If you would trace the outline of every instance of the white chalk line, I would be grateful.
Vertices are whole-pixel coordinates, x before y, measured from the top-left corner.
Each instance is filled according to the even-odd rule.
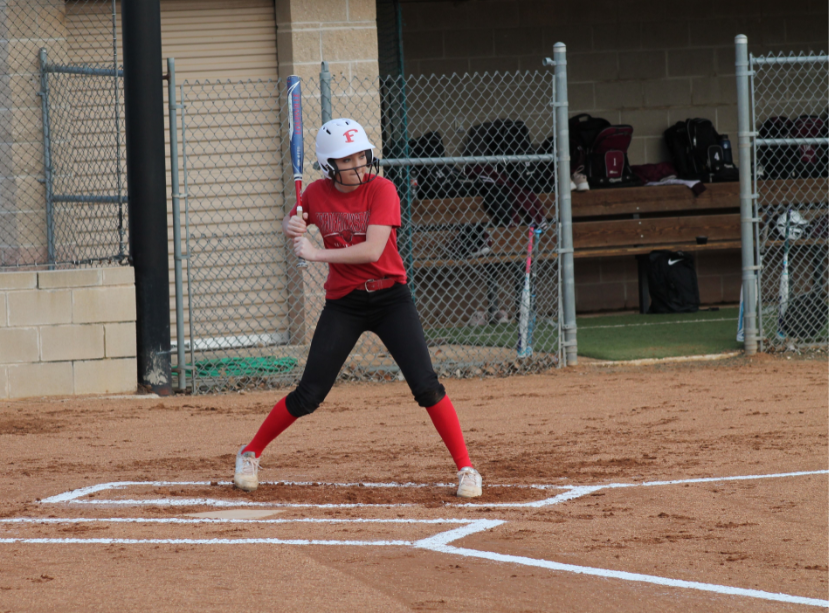
[[[732,321],[737,322],[739,318],[735,317],[708,319],[682,320],[678,321],[658,322],[605,325],[591,326],[582,324],[578,326],[580,330],[595,329],[626,328],[629,327],[647,327],[665,325],[679,325],[691,323],[702,323],[717,322]]]
[[[324,524],[466,524],[462,529],[447,531],[449,539],[439,539],[438,543],[450,542],[468,534],[479,532],[504,523],[498,520],[444,519],[328,519],[310,518],[257,520],[222,518],[199,518],[195,519],[175,518],[9,518],[0,520],[0,524],[71,524],[94,523],[133,524],[246,524],[250,525],[307,523]],[[39,538],[0,538],[0,544],[22,543],[28,544],[139,544],[202,545],[241,545],[260,544],[279,545],[368,546],[414,546],[416,541],[400,540],[347,540],[313,539],[245,538],[216,538],[206,539],[178,538],[158,539],[102,538]],[[421,539],[418,543],[429,541]]]
[[[55,539],[51,538],[0,538],[0,544],[22,543],[27,544],[159,544],[182,545],[247,545],[251,544],[294,545],[361,546],[412,546],[412,541],[347,541],[325,540],[287,539],[264,538],[252,539],[133,539],[111,538],[90,538],[86,539],[70,538]]]
[[[64,518],[49,518],[8,518],[0,519],[0,524],[53,524],[98,523],[160,523],[183,524],[222,524],[226,523],[245,524],[276,524],[299,523],[398,523],[439,524],[466,524],[475,523],[476,520],[466,519],[383,519],[361,518],[350,519],[318,518],[268,519],[207,518]]]
[[[649,575],[597,568],[579,566],[520,556],[515,556],[444,545],[424,548],[443,553],[486,559],[493,561],[517,564],[579,574],[680,588],[691,589],[728,595],[748,597],[782,602],[809,605],[829,608],[829,601],[778,593],[713,584],[681,580]],[[419,547],[417,541],[414,546]]]
[[[212,482],[147,482],[126,481],[100,484],[70,491],[41,500],[45,504],[60,503],[132,506],[150,505],[157,506],[202,506],[235,507],[302,508],[330,509],[335,508],[398,508],[418,506],[414,503],[328,503],[324,504],[260,502],[240,500],[235,501],[207,498],[104,499],[90,500],[81,498],[90,494],[108,490],[121,489],[132,486],[171,487],[210,485]],[[635,483],[616,483],[588,486],[542,485],[529,486],[538,489],[562,489],[567,491],[552,497],[528,502],[502,503],[445,503],[443,507],[482,508],[536,508],[554,505],[607,488],[648,487],[653,486],[779,478],[823,474],[829,474],[829,470],[819,470],[772,474],[717,477]],[[274,482],[295,485],[326,485],[338,487],[359,487],[359,483],[349,484],[302,482]],[[414,487],[443,486],[443,484],[405,484],[385,483],[382,487]],[[506,487],[503,485],[488,485],[485,487]],[[367,487],[374,487],[378,484],[362,484]],[[221,483],[230,486],[230,481]],[[445,486],[454,487],[453,483]]]
[[[474,533],[491,529],[506,522],[498,520],[477,520],[459,528],[417,541],[345,541],[290,539],[86,539],[0,539],[0,543],[69,543],[134,544],[145,543],[168,544],[245,544],[328,545],[382,546],[386,544],[397,546],[409,546],[438,552],[588,575],[738,596],[829,608],[829,601],[784,594],[719,585],[673,579],[614,570],[571,565],[551,561],[450,546],[449,543]],[[551,505],[570,500],[607,488],[643,487],[697,483],[709,483],[829,474],[828,470],[703,478],[635,483],[614,483],[591,486],[540,486],[568,490],[554,497],[528,503],[475,504],[450,505],[468,507],[535,507]],[[42,501],[107,504],[124,503],[128,501],[79,501],[77,497],[109,489],[118,489],[132,485],[159,486],[204,485],[211,482],[115,482],[77,489]],[[302,506],[320,508],[366,506],[399,507],[412,505],[287,505],[264,503],[236,503],[205,499],[207,504],[222,506]],[[175,520],[188,523],[241,522],[257,523],[264,521],[282,523],[292,520],[252,520],[206,519]],[[406,484],[385,484],[389,487],[406,487]],[[165,502],[172,505],[182,503],[173,499]],[[164,499],[153,501],[154,504],[164,503]],[[172,523],[171,518],[159,520]],[[139,500],[135,504],[149,504]],[[406,523],[415,520],[402,520]]]
[[[773,601],[829,608],[829,601],[766,591],[675,579],[629,572],[581,566],[525,557],[451,546],[453,541],[506,524],[501,520],[485,520],[442,519],[432,520],[395,519],[289,519],[267,520],[152,518],[13,518],[0,520],[0,523],[75,523],[88,522],[206,524],[224,523],[243,524],[276,523],[408,523],[427,524],[449,523],[466,525],[415,541],[395,540],[368,541],[305,539],[248,538],[236,539],[136,539],[114,538],[0,538],[0,543],[53,544],[102,544],[113,545],[156,544],[179,545],[253,545],[258,544],[312,546],[408,546],[434,552],[515,564],[563,572],[686,589]]]

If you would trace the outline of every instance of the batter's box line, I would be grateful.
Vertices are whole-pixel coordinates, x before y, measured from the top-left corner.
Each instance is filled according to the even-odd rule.
[[[438,553],[490,560],[494,562],[510,563],[562,572],[642,583],[735,596],[829,608],[829,601],[779,593],[675,579],[616,570],[579,566],[545,560],[452,546],[451,543],[467,536],[495,528],[506,523],[502,520],[483,519],[477,520],[451,519],[426,520],[404,519],[280,519],[271,520],[151,518],[13,518],[0,520],[0,524],[22,524],[29,523],[50,524],[96,522],[129,523],[207,524],[226,523],[234,524],[291,523],[409,523],[414,524],[465,523],[466,525],[415,541],[394,540],[376,541],[348,541],[301,539],[140,539],[98,538],[0,538],[0,543],[57,544],[122,544],[126,545],[149,544],[190,545],[244,545],[259,544],[282,545],[359,546],[408,546]]]
[[[102,491],[123,489],[131,486],[160,487],[204,486],[215,484],[231,486],[231,482],[217,482],[195,481],[191,482],[145,481],[120,481],[100,484],[77,489],[44,499],[40,503],[51,504],[58,503],[136,506],[144,505],[161,506],[267,507],[272,508],[369,508],[373,507],[392,508],[418,506],[414,503],[328,503],[324,504],[260,502],[240,500],[233,501],[209,498],[104,499],[91,500],[82,498]],[[700,478],[636,483],[615,483],[587,486],[537,485],[520,486],[508,485],[489,485],[485,487],[524,487],[538,489],[563,489],[567,491],[549,498],[528,502],[500,503],[445,503],[443,507],[482,508],[536,508],[554,505],[605,489],[723,482],[829,474],[829,470],[818,470],[771,474]],[[337,487],[396,487],[400,488],[440,486],[444,484],[389,483],[381,484],[298,482],[268,482],[288,485],[321,485]]]
[[[218,524],[272,525],[287,524],[424,524],[428,525],[451,524],[464,524],[463,535],[484,531],[505,523],[500,520],[446,519],[377,519],[365,518],[347,519],[325,518],[264,519],[208,518],[51,518],[14,518],[0,519],[0,524],[19,525],[64,525],[98,523],[121,524],[213,525]],[[162,539],[87,538],[0,538],[0,543],[59,544],[162,544],[185,545],[234,545],[257,544],[286,545],[369,546],[419,546],[420,541],[398,540],[339,540],[262,538]]]

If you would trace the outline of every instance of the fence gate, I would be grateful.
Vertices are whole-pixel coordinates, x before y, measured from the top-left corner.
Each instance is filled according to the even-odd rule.
[[[829,269],[829,199],[827,195],[829,162],[829,59],[827,55],[772,55],[750,58],[751,91],[752,97],[751,120],[755,134],[753,178],[756,203],[756,237],[757,261],[760,265],[758,308],[760,349],[769,351],[826,346],[829,339],[827,332]]]
[[[123,70],[117,70],[110,64],[63,65],[50,63],[46,48],[39,51],[42,124],[47,242],[47,263],[51,266],[66,264],[75,265],[125,261],[128,256],[126,161],[124,135]]]
[[[322,175],[313,167],[315,135],[322,121],[334,117],[351,117],[365,126],[381,160],[381,173],[397,185],[403,216],[397,240],[438,375],[464,377],[539,371],[561,364],[561,311],[553,72],[361,79],[330,76],[324,64],[320,78],[302,81],[306,185]],[[285,87],[282,81],[186,82],[180,85],[182,173],[188,333],[188,379],[196,392],[295,384],[300,376],[324,298],[325,264],[313,263],[302,270],[281,233],[281,220],[294,204]],[[403,376],[376,336],[367,332],[350,355],[340,377],[355,380],[395,380]],[[533,240],[533,300],[521,302],[530,236]],[[315,228],[311,239],[322,243]]]

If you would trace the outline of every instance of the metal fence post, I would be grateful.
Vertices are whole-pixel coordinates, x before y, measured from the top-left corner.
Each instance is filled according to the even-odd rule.
[[[752,165],[751,144],[750,107],[749,80],[750,74],[748,61],[747,40],[746,35],[737,35],[735,39],[736,69],[738,112],[738,135],[742,261],[742,285],[745,307],[743,311],[744,347],[746,355],[754,355],[757,351],[757,330],[756,271],[754,242],[754,225],[755,221],[751,172]]]
[[[182,159],[185,230],[186,259],[188,259],[187,279],[188,289],[188,312],[190,347],[191,375],[191,391],[194,396],[198,393],[198,372],[196,358],[196,337],[194,331],[193,299],[194,285],[191,281],[191,272],[192,264],[189,260],[191,251],[190,236],[188,175],[187,154],[187,134],[186,130],[187,122],[186,110],[187,108],[185,83],[180,86],[181,92],[179,107],[182,111],[181,120],[181,139]]]
[[[569,105],[568,100],[566,58],[566,44],[557,42],[554,47],[556,90],[555,110],[556,116],[557,170],[557,189],[559,201],[559,218],[561,244],[559,250],[563,280],[562,294],[563,298],[565,365],[577,365],[577,335],[575,301],[571,200],[568,113]]]
[[[44,150],[44,179],[46,202],[47,259],[50,269],[54,268],[55,258],[53,206],[53,184],[51,150],[51,141],[49,107],[49,94],[47,50],[42,47],[39,52],[41,89],[38,95],[41,97],[43,142]]]
[[[323,61],[321,65],[320,80],[320,91],[321,119],[323,124],[331,120],[332,118],[331,81],[331,75],[327,61]]]
[[[177,360],[176,370],[179,391],[184,391],[186,387],[184,333],[182,265],[180,208],[179,178],[178,173],[178,131],[177,112],[180,107],[177,102],[175,75],[175,58],[167,58],[168,102],[170,143],[172,208],[173,222],[175,296],[176,316]]]

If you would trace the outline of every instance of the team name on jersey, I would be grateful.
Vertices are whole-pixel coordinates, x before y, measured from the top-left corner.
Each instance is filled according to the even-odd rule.
[[[315,221],[323,236],[335,235],[338,234],[346,236],[351,235],[366,235],[369,218],[369,211],[356,213],[336,212],[317,213]]]

